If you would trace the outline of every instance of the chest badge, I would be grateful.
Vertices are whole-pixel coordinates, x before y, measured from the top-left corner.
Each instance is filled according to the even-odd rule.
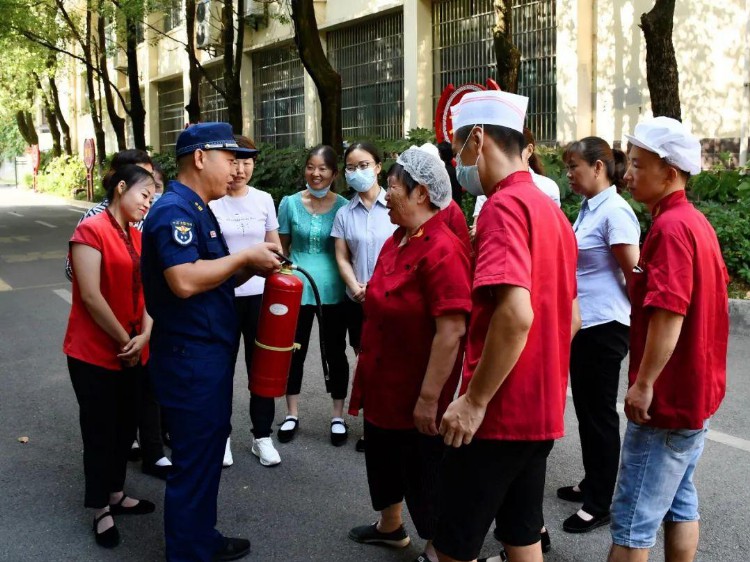
[[[173,233],[173,239],[179,244],[185,246],[189,245],[193,239],[193,223],[186,221],[176,220],[171,222]]]
[[[216,231],[212,230],[209,233],[210,238],[217,238],[217,234]]]

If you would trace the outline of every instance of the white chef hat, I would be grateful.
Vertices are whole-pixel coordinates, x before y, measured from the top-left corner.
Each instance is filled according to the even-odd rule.
[[[451,186],[449,177],[444,163],[440,158],[436,147],[429,142],[419,147],[413,146],[406,150],[398,157],[397,161],[416,182],[427,187],[429,198],[432,203],[441,210],[445,209],[451,202]]]
[[[528,98],[523,96],[495,90],[468,93],[462,97],[458,104],[451,106],[453,130],[457,130],[467,125],[497,125],[506,127],[523,133],[525,115],[528,104]]]
[[[659,116],[640,123],[636,126],[633,135],[624,135],[633,145],[654,153],[671,165],[692,175],[700,173],[701,169],[701,145],[697,138],[691,135],[685,126],[677,120],[663,116]]]

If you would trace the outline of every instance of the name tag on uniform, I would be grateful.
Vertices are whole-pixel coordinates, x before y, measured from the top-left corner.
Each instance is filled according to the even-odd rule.
[[[173,230],[173,239],[179,244],[185,246],[189,245],[193,239],[193,222],[182,220],[175,220],[171,222]]]

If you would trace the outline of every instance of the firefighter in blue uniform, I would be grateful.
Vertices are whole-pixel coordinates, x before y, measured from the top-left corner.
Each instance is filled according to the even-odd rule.
[[[223,537],[215,528],[217,517],[217,498],[225,444],[230,431],[232,391],[237,324],[233,289],[254,274],[264,275],[280,269],[281,265],[273,252],[280,249],[274,244],[263,243],[236,254],[229,254],[218,223],[208,205],[209,201],[224,196],[236,169],[236,158],[250,156],[234,140],[231,128],[227,123],[203,123],[189,127],[179,135],[176,146],[178,173],[169,190],[151,209],[143,230],[142,271],[147,308],[154,320],[151,341],[150,369],[154,374],[154,385],[171,439],[173,468],[167,480],[165,498],[165,526],[166,558],[171,561],[234,560],[248,554],[250,546],[249,540]]]

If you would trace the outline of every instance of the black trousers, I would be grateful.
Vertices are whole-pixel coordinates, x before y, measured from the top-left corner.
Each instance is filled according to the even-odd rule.
[[[155,396],[151,379],[151,375],[148,364],[140,370],[139,385],[137,393],[138,404],[137,408],[138,414],[138,437],[144,464],[154,464],[160,459],[165,456],[162,438],[161,415],[160,407]]]
[[[347,312],[344,303],[331,305],[323,305],[324,331],[324,340],[329,367],[330,385],[329,391],[333,399],[346,399],[349,381],[349,368],[346,352]],[[287,395],[296,395],[300,394],[304,364],[307,353],[316,307],[311,305],[305,305],[301,307],[297,327],[295,341],[302,346],[293,356],[287,388]]]
[[[244,342],[245,360],[248,377],[248,385],[250,381],[250,376],[259,316],[262,302],[262,295],[234,297],[240,324],[240,333]],[[268,437],[273,433],[271,428],[275,414],[275,403],[273,398],[258,396],[251,393],[249,404],[249,413],[252,426],[252,433],[256,439]]]
[[[405,500],[410,515],[420,537],[425,540],[434,539],[439,512],[439,483],[440,465],[446,448],[441,437],[424,435],[415,430],[396,430],[380,428],[365,420],[364,425],[364,434],[367,445],[365,451],[365,459],[368,483],[373,508],[378,511]]]
[[[620,448],[619,416],[616,410],[616,405],[621,363],[628,351],[629,339],[629,327],[617,322],[611,322],[580,330],[572,340],[570,369],[573,400],[579,424],[579,431],[585,475],[580,485],[584,496],[583,510],[592,515],[599,516],[609,512],[617,476]]]
[[[107,369],[68,357],[68,368],[79,406],[80,424],[83,442],[83,453],[85,484],[84,507],[100,509],[109,505],[109,493],[123,491],[129,450],[135,437],[137,421],[137,398],[138,382],[142,366],[116,371]]]

